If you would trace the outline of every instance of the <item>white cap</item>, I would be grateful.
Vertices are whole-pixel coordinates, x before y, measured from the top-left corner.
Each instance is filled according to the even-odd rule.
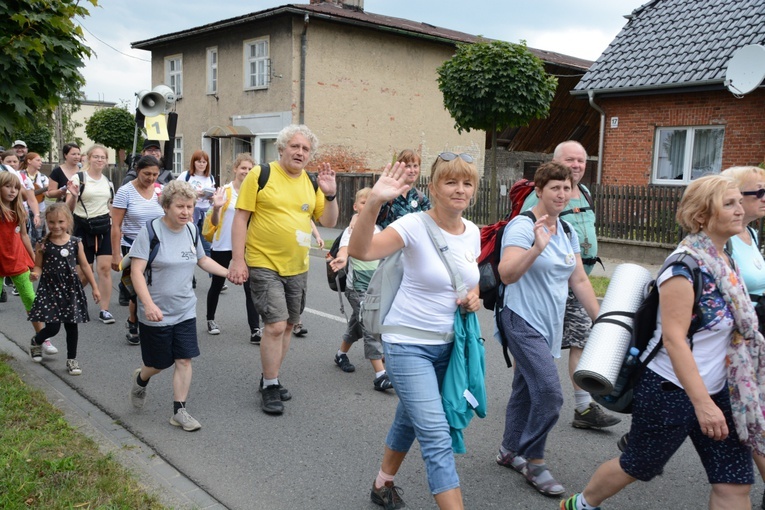
[[[14,140],[12,147],[23,146],[23,147],[27,147],[27,144],[22,140],[16,140],[15,142]]]

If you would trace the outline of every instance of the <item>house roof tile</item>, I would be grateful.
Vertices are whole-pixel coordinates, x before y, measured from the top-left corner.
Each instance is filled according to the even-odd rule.
[[[765,0],[651,0],[628,15],[628,22],[599,58],[589,69],[574,89],[574,95],[584,95],[588,89],[609,92],[649,90],[658,88],[698,86],[704,84],[723,85],[727,63],[737,49],[748,44],[765,44]]]

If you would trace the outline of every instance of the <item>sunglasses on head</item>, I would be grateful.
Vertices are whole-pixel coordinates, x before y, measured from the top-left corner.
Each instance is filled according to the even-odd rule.
[[[464,153],[456,154],[452,152],[443,152],[438,155],[438,157],[445,161],[452,161],[458,157],[467,163],[474,163],[474,158],[468,154]]]
[[[743,197],[744,196],[756,196],[757,199],[762,199],[765,195],[765,188],[762,188],[755,191],[746,191],[742,192]]]

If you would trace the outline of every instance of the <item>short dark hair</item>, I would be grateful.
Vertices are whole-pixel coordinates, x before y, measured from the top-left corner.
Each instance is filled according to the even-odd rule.
[[[73,142],[71,142],[63,145],[62,150],[64,156],[68,155],[69,152],[74,148],[80,149],[79,145]]]
[[[573,188],[574,184],[571,169],[564,165],[555,161],[550,161],[539,166],[536,171],[534,177],[534,183],[536,188],[543,189],[549,181],[557,180],[562,181],[569,180]]]

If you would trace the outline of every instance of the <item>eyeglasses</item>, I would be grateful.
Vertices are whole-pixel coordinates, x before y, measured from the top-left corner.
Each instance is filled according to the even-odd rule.
[[[743,197],[744,196],[756,196],[757,199],[762,199],[765,195],[765,188],[762,188],[755,191],[746,191],[742,192]]]
[[[464,153],[456,154],[452,152],[443,152],[438,155],[438,157],[445,161],[450,161],[454,160],[458,157],[467,163],[474,163],[474,158],[468,154]]]
[[[97,156],[93,155],[95,156],[90,156],[90,159],[97,160],[105,160],[108,158],[105,156]]]

